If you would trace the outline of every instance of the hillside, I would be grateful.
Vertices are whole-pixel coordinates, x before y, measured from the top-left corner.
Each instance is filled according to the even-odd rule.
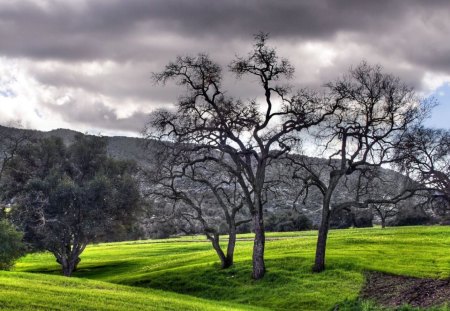
[[[144,304],[147,296],[162,293],[143,290],[154,289],[167,291],[161,305],[162,310],[165,299],[182,298],[181,296],[170,296],[169,291],[207,299],[211,306],[212,302],[237,303],[246,308],[263,307],[272,310],[330,310],[339,305],[339,310],[377,310],[366,303],[357,299],[364,286],[365,272],[370,271],[413,277],[448,280],[450,276],[450,227],[403,227],[382,229],[378,228],[335,230],[330,231],[326,271],[319,274],[311,272],[317,232],[312,231],[277,233],[269,233],[266,245],[266,261],[268,271],[264,279],[256,282],[251,280],[251,234],[239,235],[234,267],[220,271],[217,256],[202,236],[157,240],[150,240],[90,245],[83,254],[79,269],[70,280],[58,277],[59,267],[50,253],[31,254],[18,261],[15,271],[27,274],[0,273],[0,284],[4,284],[0,292],[0,305],[21,303],[18,299],[27,295],[30,300],[39,299],[39,286],[34,286],[30,294],[6,292],[2,289],[13,286],[14,282],[24,283],[32,280],[28,273],[32,272],[37,283],[51,285],[49,289],[41,288],[43,293],[52,294],[52,291],[71,291],[65,286],[75,284],[76,302],[82,306],[86,298],[95,302],[94,295],[115,294],[112,304],[124,298],[124,305],[133,299],[126,297],[132,288],[136,288],[136,305],[129,310],[147,310]],[[90,287],[95,287],[89,297],[84,297],[80,287],[85,287],[85,293]],[[398,299],[399,306],[405,303],[419,304],[422,299],[407,301]],[[126,285],[126,287],[116,287],[107,283]],[[111,297],[99,298],[99,304]],[[442,300],[450,303],[448,296]],[[102,281],[93,284],[89,280]],[[420,293],[429,296],[429,291]],[[43,277],[42,273],[52,275]],[[190,303],[196,300],[185,300]]]
[[[122,310],[126,311],[133,310],[201,310],[237,310],[264,310],[259,308],[252,308],[235,304],[215,302],[183,295],[168,292],[117,285],[104,282],[73,278],[69,279],[61,276],[52,276],[40,274],[5,272],[0,272],[0,310],[59,310],[63,311],[70,310]]]
[[[293,180],[289,186],[284,185],[282,189],[277,189],[277,192],[284,194],[279,197],[270,197],[265,207],[273,219],[267,223],[291,223],[290,218],[305,215],[312,223],[312,225],[316,225],[320,222],[321,196],[318,190],[313,188],[310,192],[308,199],[304,202],[299,201],[294,204],[294,199],[301,186],[301,182]],[[115,136],[116,137],[108,137],[108,143],[107,150],[110,156],[120,159],[128,159],[135,160],[140,166],[152,168],[152,160],[157,152],[161,147],[157,141],[150,141],[139,138]],[[26,133],[35,137],[47,137],[54,136],[59,137],[68,144],[73,141],[76,134],[82,134],[75,131],[66,129],[58,129],[46,132],[0,127],[0,131],[7,131],[13,133]],[[369,224],[372,222],[373,214],[369,211],[354,210],[349,214],[336,216],[334,221],[332,221],[332,226],[337,227],[348,227],[353,225],[357,225],[358,218],[367,219]],[[391,170],[381,169],[382,179],[394,181],[396,188],[407,178]],[[285,175],[293,175],[289,170],[289,166],[283,163],[280,163],[269,166],[267,174],[269,178],[281,172]],[[349,190],[345,187],[341,186],[336,192],[335,199],[338,200],[349,197]],[[319,167],[324,166],[323,174],[327,174],[326,163],[325,159],[315,158],[311,158]],[[380,193],[387,193],[392,190],[392,184],[379,184],[378,189]],[[297,229],[290,224],[282,228],[279,226],[270,230],[293,230]],[[354,182],[357,178],[355,174],[349,177],[350,183]]]
[[[147,155],[151,156],[151,151],[157,148],[157,142],[151,142],[149,143],[143,139],[139,138],[119,136],[115,136],[113,137],[108,137],[108,152],[110,156],[122,159],[131,159],[136,161],[141,164],[146,164]],[[61,138],[67,145],[74,141],[75,135],[83,133],[67,129],[57,129],[45,132],[44,131],[20,129],[16,128],[6,127],[0,125],[0,132],[10,135],[21,135],[25,134],[28,136],[36,138],[47,138],[53,136]]]

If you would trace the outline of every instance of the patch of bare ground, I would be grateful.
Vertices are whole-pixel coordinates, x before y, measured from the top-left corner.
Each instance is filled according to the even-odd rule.
[[[398,307],[406,304],[415,307],[429,307],[442,305],[446,303],[450,304],[450,279],[440,280],[436,279],[418,278],[392,275],[376,272],[366,272],[366,283],[361,292],[361,298],[370,300],[382,306],[389,307]]]

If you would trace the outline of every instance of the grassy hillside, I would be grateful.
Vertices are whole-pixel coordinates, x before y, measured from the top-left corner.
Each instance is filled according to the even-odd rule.
[[[118,285],[97,281],[73,278],[69,279],[61,276],[51,276],[39,274],[4,272],[0,272],[0,310],[118,310],[223,310],[248,310],[248,307],[241,307],[231,304],[208,301],[183,295],[160,291]],[[255,307],[254,310],[262,310]]]
[[[209,244],[201,237],[171,239],[167,240],[129,242],[93,245],[83,253],[79,271],[75,273],[75,277],[144,288],[161,289],[227,303],[235,303],[268,308],[275,310],[328,310],[346,300],[356,300],[364,281],[364,271],[371,270],[410,276],[440,278],[450,278],[450,227],[405,227],[381,229],[377,228],[339,230],[331,231],[327,256],[327,271],[319,274],[311,274],[316,236],[316,232],[274,233],[268,235],[266,258],[268,273],[263,280],[255,282],[250,279],[251,269],[251,235],[241,235],[237,245],[236,262],[235,266],[228,270],[219,270],[217,263],[217,259]],[[16,271],[58,274],[59,268],[51,254],[32,254],[17,262]],[[77,285],[90,284],[86,281],[72,279]],[[60,283],[69,282],[59,277],[55,278]],[[124,287],[124,294],[135,289]],[[0,298],[1,302],[8,296],[3,294]],[[146,294],[142,290],[137,291],[141,296]],[[121,289],[115,292],[122,292],[122,287],[113,287]],[[108,291],[105,283],[100,283]]]

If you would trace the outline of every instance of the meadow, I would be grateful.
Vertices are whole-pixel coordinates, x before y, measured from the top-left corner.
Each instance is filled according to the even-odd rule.
[[[59,276],[59,267],[52,255],[47,253],[30,254],[18,261],[13,272],[0,272],[0,309],[26,309],[25,305],[33,305],[30,309],[81,310],[238,310],[331,310],[339,306],[339,310],[374,310],[379,308],[369,302],[357,300],[367,271],[376,271],[398,275],[442,279],[450,278],[450,227],[432,226],[428,227],[410,227],[331,230],[329,238],[327,257],[327,271],[317,274],[311,272],[317,231],[277,233],[268,233],[266,245],[266,259],[267,273],[263,280],[251,281],[251,234],[239,235],[234,266],[226,270],[220,270],[216,256],[209,243],[202,236],[154,240],[99,244],[88,247],[84,253],[78,270],[71,279]],[[439,310],[448,310],[444,306]]]

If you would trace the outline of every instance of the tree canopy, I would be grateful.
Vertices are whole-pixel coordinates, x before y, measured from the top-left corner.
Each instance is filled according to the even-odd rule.
[[[133,176],[135,165],[131,162],[114,160],[106,155],[106,139],[100,137],[77,135],[73,144],[66,146],[61,139],[53,137],[26,145],[19,149],[16,156],[10,162],[7,169],[8,177],[8,189],[7,193],[13,204],[12,220],[25,231],[25,240],[37,248],[52,252],[62,267],[64,275],[70,276],[80,261],[80,255],[89,243],[107,239],[123,230],[132,221],[133,213],[137,208],[140,196],[138,186]]]

